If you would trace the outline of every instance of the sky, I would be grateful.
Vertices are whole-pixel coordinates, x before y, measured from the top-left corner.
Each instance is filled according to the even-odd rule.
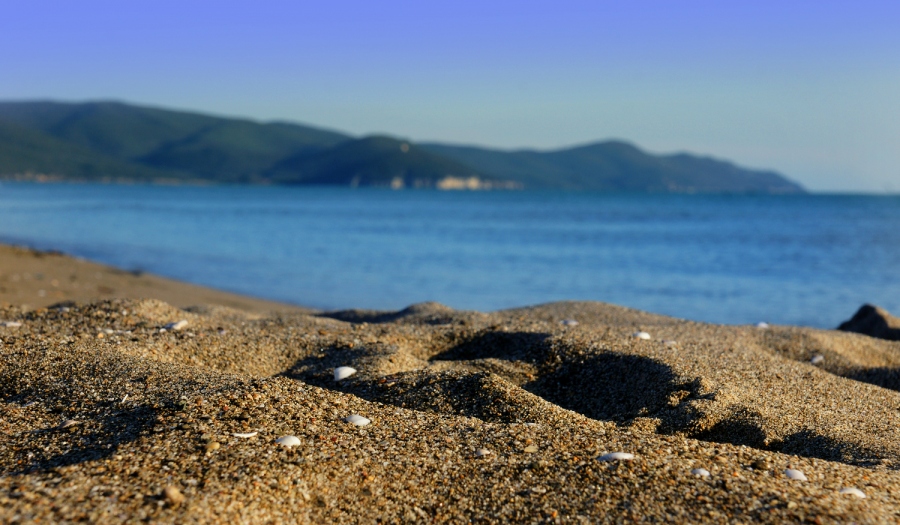
[[[444,1],[192,1],[0,0],[0,100],[52,99],[66,101],[111,100],[254,119],[294,121],[355,134],[386,133],[416,141],[436,141],[494,147],[550,149],[614,138],[627,140],[653,153],[690,152],[728,159],[746,167],[774,169],[816,191],[900,193],[900,1],[675,1]]]

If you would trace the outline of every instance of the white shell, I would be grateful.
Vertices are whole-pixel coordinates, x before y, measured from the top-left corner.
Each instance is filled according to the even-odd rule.
[[[824,362],[825,359],[823,355],[819,354],[815,354],[810,360],[810,364],[816,365]]]
[[[369,419],[364,417],[357,414],[353,414],[343,419],[343,421],[359,426],[365,426],[371,423]]]
[[[790,479],[800,481],[808,481],[807,477],[801,471],[793,469],[785,469],[785,475]]]
[[[23,323],[16,321],[0,321],[0,327],[7,327],[12,328],[21,327]]]
[[[69,419],[60,424],[59,428],[63,429],[80,424],[80,421]]]
[[[577,320],[571,319],[566,319],[561,321],[561,324],[565,326],[576,326],[579,324]]]
[[[639,339],[646,340],[650,340],[651,338],[650,334],[646,332],[642,331],[638,331],[633,334],[633,336]]]
[[[602,455],[597,460],[607,462],[611,461],[629,461],[634,459],[634,455],[630,453],[622,452],[613,452]]]
[[[707,470],[703,468],[696,468],[692,470],[691,469],[691,474],[697,476],[707,478],[705,477],[710,477],[710,472]]]
[[[755,326],[759,329],[767,329],[769,328],[769,324],[765,322],[758,322]]]
[[[491,454],[491,451],[487,449],[483,448],[480,448],[475,451],[475,455],[479,457],[483,457]]]
[[[231,434],[235,437],[242,438],[250,438],[255,436],[259,433],[256,431],[248,433],[235,433]]]
[[[335,381],[340,381],[349,377],[355,374],[357,370],[351,367],[347,366],[342,366],[334,369],[334,377]]]
[[[291,447],[296,446],[302,444],[298,437],[292,435],[288,435],[277,439],[275,442],[280,445],[287,447]]]
[[[164,328],[168,330],[180,330],[184,328],[188,325],[188,321],[184,320],[179,320],[179,321],[166,324]]]
[[[845,487],[838,492],[841,494],[849,494],[854,496],[858,498],[866,498],[866,495],[860,489],[853,487]]]

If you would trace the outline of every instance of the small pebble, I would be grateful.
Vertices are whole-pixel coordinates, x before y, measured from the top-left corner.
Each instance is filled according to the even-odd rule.
[[[602,455],[597,459],[600,461],[606,462],[615,461],[629,461],[634,459],[634,455],[630,453],[622,452],[613,452]]]
[[[484,448],[480,448],[475,451],[475,455],[478,457],[483,457],[491,454],[492,452],[489,450]]]
[[[866,495],[860,489],[853,487],[845,487],[838,492],[841,494],[849,494],[854,496],[858,498],[866,498]]]
[[[696,476],[705,478],[710,477],[710,472],[707,470],[703,468],[696,468],[692,470],[691,469],[691,474]]]
[[[810,360],[810,364],[817,365],[823,363],[825,359],[823,355],[819,354],[815,354]]]
[[[343,419],[343,421],[353,424],[360,427],[365,426],[371,423],[369,419],[362,416],[355,414],[353,414]]]
[[[334,377],[335,381],[340,381],[349,377],[355,374],[357,370],[351,367],[347,366],[342,366],[334,369]]]
[[[210,442],[206,444],[205,449],[207,452],[211,452],[216,450],[219,449],[221,445],[218,442],[214,441],[210,441]]]
[[[577,320],[571,319],[566,319],[561,321],[561,324],[565,326],[576,326],[579,324]]]
[[[172,506],[176,507],[182,504],[186,499],[184,495],[175,487],[170,485],[166,487],[163,491],[163,496],[167,503]]]
[[[537,446],[533,445],[528,445],[530,446],[526,446],[523,450],[523,452],[528,453],[534,453],[538,451],[539,450]]]
[[[758,322],[755,326],[759,329],[767,329],[769,328],[769,324],[765,322]]]
[[[792,480],[803,481],[808,481],[807,477],[801,471],[793,469],[786,469],[785,474],[788,478]]]
[[[300,445],[301,441],[297,437],[292,435],[288,435],[277,439],[275,442],[280,445],[287,447],[292,447]]]
[[[235,437],[242,438],[250,438],[255,436],[259,433],[256,431],[248,433],[235,433],[231,434]]]
[[[188,326],[188,321],[184,320],[179,320],[179,321],[166,324],[164,328],[168,330],[180,330]]]
[[[646,340],[650,340],[651,338],[650,334],[646,332],[642,331],[638,331],[633,334],[634,337],[639,339]]]

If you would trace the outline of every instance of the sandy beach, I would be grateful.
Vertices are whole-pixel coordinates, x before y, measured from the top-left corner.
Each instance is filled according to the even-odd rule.
[[[853,333],[795,327],[720,326],[666,317],[603,303],[561,302],[489,313],[457,311],[435,303],[418,304],[397,312],[350,311],[322,312],[234,295],[144,274],[138,275],[65,256],[0,246],[0,522],[305,523],[896,523],[900,518],[900,342]],[[349,366],[356,372],[337,382],[334,369]],[[848,320],[860,305],[847,305]]]

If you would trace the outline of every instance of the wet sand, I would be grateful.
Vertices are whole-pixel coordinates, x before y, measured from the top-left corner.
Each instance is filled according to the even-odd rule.
[[[600,303],[564,302],[490,313],[456,311],[430,302],[398,312],[318,312],[248,299],[144,275],[136,276],[62,256],[1,248],[0,265],[0,323],[0,387],[0,522],[124,521],[229,523],[516,522],[528,523],[663,522],[686,523],[893,523],[900,519],[900,343],[852,333],[792,327],[719,326],[676,319]],[[70,304],[54,307],[36,300],[35,281],[63,280],[74,273],[78,288],[55,287]],[[338,383],[332,370],[351,366],[358,372]],[[610,451],[634,454],[631,460],[601,461]],[[353,413],[372,421],[364,427],[343,421]],[[300,443],[288,449],[274,441],[290,434]],[[807,481],[789,479],[786,469],[801,471]],[[839,491],[857,488],[865,499]],[[165,328],[184,319],[182,329]]]

